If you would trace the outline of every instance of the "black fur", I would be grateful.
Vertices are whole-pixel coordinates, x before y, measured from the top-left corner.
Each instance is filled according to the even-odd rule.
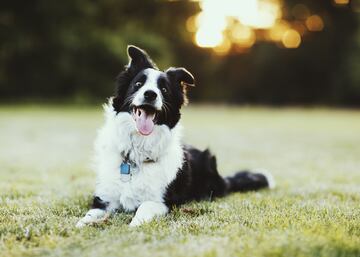
[[[260,173],[255,173],[248,171],[242,171],[237,173],[232,176],[226,177],[225,180],[228,184],[228,192],[242,192],[258,190],[264,188],[269,187],[269,183],[264,175]]]
[[[225,196],[227,194],[233,192],[243,192],[256,190],[268,187],[269,183],[264,175],[259,173],[253,173],[246,171],[238,172],[233,176],[224,178],[220,176],[217,169],[216,159],[208,150],[202,151],[188,146],[184,147],[185,161],[182,168],[178,173],[176,178],[168,187],[164,199],[165,203],[170,207],[175,205],[179,205],[192,200],[199,200],[206,199],[211,200],[212,198]]]
[[[96,196],[93,198],[93,202],[91,208],[94,209],[99,209],[106,210],[107,206],[108,208],[109,203],[102,200],[100,197]]]
[[[163,93],[162,96],[166,104],[166,111],[165,109],[158,114],[157,123],[159,125],[165,124],[170,128],[172,128],[177,124],[181,117],[180,110],[187,100],[185,95],[186,87],[195,83],[192,75],[185,68],[171,68],[163,72],[157,83],[159,88],[166,88],[166,93]],[[144,74],[144,70],[150,68],[159,70],[146,53],[146,52],[134,46],[130,46],[128,49],[128,54],[131,59],[130,63],[118,76],[116,82],[116,88],[115,95],[113,99],[113,106],[116,112],[131,112],[131,104],[128,98],[140,89],[136,86],[136,82],[140,82],[144,83],[146,81],[146,77]]]
[[[157,68],[148,55],[142,50],[138,48],[133,46],[128,46],[128,55],[131,60],[128,66],[126,66],[124,71],[123,71],[117,76],[116,83],[115,97],[113,99],[113,105],[114,109],[118,112],[130,112],[130,107],[129,103],[125,102],[126,97],[128,97],[130,93],[129,91],[130,85],[134,84],[134,79],[139,77],[139,73],[145,69],[150,68],[158,69]]]

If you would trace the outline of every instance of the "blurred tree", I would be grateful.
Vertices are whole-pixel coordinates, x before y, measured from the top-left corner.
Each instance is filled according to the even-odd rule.
[[[360,55],[358,37],[359,33],[359,15],[351,11],[349,5],[339,8],[332,4],[332,1],[326,0],[313,1],[309,0],[286,0],[285,5],[286,14],[285,19],[292,20],[291,9],[297,4],[305,4],[313,13],[322,15],[325,21],[325,28],[322,32],[308,33],[302,38],[303,42],[298,49],[290,49],[280,48],[271,43],[258,42],[248,54],[231,54],[225,57],[215,57],[213,63],[218,62],[217,68],[209,68],[207,72],[199,70],[199,74],[211,74],[211,78],[203,78],[205,83],[214,86],[207,98],[213,100],[224,99],[236,103],[287,104],[319,104],[360,105],[360,90],[359,81],[360,73],[358,68]]]
[[[43,99],[50,101],[61,99],[74,99],[86,101],[102,101],[112,92],[114,79],[127,60],[125,49],[127,44],[134,44],[146,49],[162,69],[170,65],[186,67],[194,73],[198,87],[191,91],[192,99],[206,101],[224,101],[237,103],[288,104],[325,104],[360,105],[360,77],[359,68],[360,44],[359,15],[348,7],[336,8],[330,0],[285,0],[285,10],[290,10],[298,3],[306,4],[310,10],[324,18],[325,28],[322,32],[310,33],[305,36],[299,49],[282,49],[270,43],[256,43],[249,53],[241,54],[232,53],[226,56],[217,56],[211,50],[198,48],[192,43],[192,35],[186,31],[185,25],[186,19],[199,11],[198,3],[191,1],[156,1],[106,0],[102,1],[80,0],[51,1],[45,0],[22,1],[16,0],[0,2],[0,99],[8,101],[28,99]],[[293,19],[289,11],[286,19]]]
[[[99,1],[82,0],[68,1],[49,1],[45,0],[19,1],[1,1],[0,18],[0,98],[10,100],[29,98],[54,99],[70,97],[79,97],[89,99],[108,96],[113,88],[113,82],[116,75],[127,62],[126,49],[127,44],[136,44],[148,50],[154,58],[162,63],[169,63],[172,57],[167,40],[156,32],[157,19],[153,17],[157,7],[153,2],[148,0],[142,1],[140,9],[137,1],[117,1],[113,0]]]

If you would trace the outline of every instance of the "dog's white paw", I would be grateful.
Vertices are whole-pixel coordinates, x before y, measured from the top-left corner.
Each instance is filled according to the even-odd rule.
[[[75,228],[81,228],[85,226],[86,224],[87,223],[82,220],[84,219],[82,219],[78,221],[75,226],[77,227]]]
[[[97,223],[98,222],[103,221],[105,216],[106,216],[106,211],[99,209],[90,209],[85,216],[77,222],[76,226],[77,228],[81,228],[89,224]]]
[[[145,222],[138,219],[139,218],[134,217],[130,223],[129,226],[132,227],[137,227],[143,224]]]
[[[152,220],[156,217],[165,215],[168,211],[168,210],[167,206],[163,203],[159,202],[146,201],[140,205],[135,215],[129,225],[131,227],[137,227],[143,224]]]

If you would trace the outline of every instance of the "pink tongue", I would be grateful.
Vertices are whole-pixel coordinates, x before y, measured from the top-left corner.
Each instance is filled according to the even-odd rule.
[[[143,135],[148,135],[152,133],[154,126],[153,118],[154,116],[150,114],[148,116],[144,110],[139,108],[136,112],[135,115],[135,119],[137,128],[139,132]]]

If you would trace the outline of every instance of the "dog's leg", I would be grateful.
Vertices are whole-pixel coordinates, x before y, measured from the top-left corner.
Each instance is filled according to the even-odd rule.
[[[168,208],[165,204],[160,202],[146,201],[141,204],[137,210],[135,215],[129,225],[131,227],[135,227],[147,222],[151,221],[153,219],[158,216],[162,216],[168,213],[169,209]]]
[[[107,216],[107,212],[105,210],[99,209],[92,209],[88,211],[84,217],[77,222],[76,227],[79,228],[83,227],[86,225],[97,223],[106,219],[104,218]]]
[[[116,203],[112,203],[104,201],[99,197],[95,196],[93,200],[92,207],[93,208],[89,210],[84,217],[77,222],[76,227],[80,228],[85,226],[85,225],[97,223],[101,222],[105,220],[109,217],[112,210],[114,210],[117,205]]]

